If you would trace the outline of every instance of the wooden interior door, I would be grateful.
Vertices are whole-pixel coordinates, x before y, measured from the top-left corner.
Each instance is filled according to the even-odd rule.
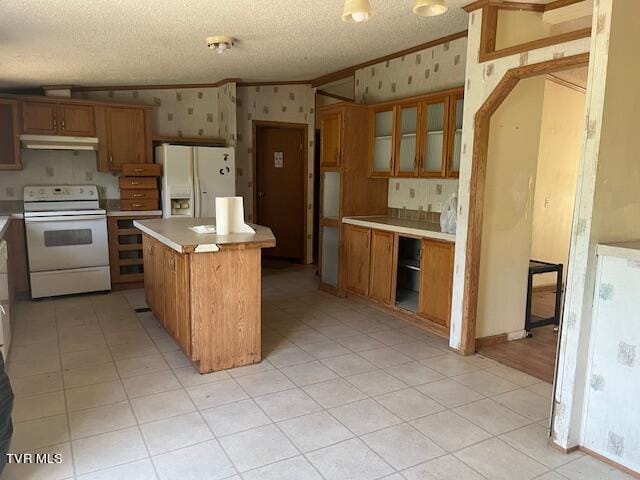
[[[110,170],[118,171],[122,169],[122,165],[126,163],[143,163],[146,161],[145,144],[145,120],[143,108],[114,107],[107,108],[107,121],[109,152],[109,166]]]
[[[452,287],[453,282],[454,248],[453,244],[429,240],[422,240],[421,276],[419,298],[419,314],[423,315],[432,321],[446,327],[450,325]]]
[[[340,112],[324,113],[321,122],[321,167],[336,167],[340,166],[341,154],[341,141],[342,117]]]
[[[93,107],[88,105],[62,104],[59,106],[60,126],[60,132],[62,135],[77,136],[95,136],[94,112]]]
[[[0,99],[0,170],[8,170],[21,169],[21,152],[19,140],[18,104],[17,100]]]
[[[390,304],[392,300],[392,289],[394,250],[394,233],[376,230],[372,230],[371,236],[370,275],[369,296],[372,298],[386,304]]]
[[[347,231],[347,289],[353,292],[366,296],[369,294],[370,266],[371,229],[349,225]]]
[[[23,122],[22,129],[23,133],[27,134],[48,135],[55,135],[59,133],[57,116],[58,105],[57,103],[24,101],[22,104],[22,118]]]
[[[256,191],[257,195],[256,222],[272,229],[276,239],[276,248],[262,250],[266,256],[295,259],[304,264],[305,236],[305,212],[306,202],[304,194],[305,170],[305,137],[303,128],[287,126],[256,125]]]

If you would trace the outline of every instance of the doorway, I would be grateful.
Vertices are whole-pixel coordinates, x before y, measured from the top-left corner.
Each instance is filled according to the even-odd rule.
[[[586,71],[585,67],[562,74],[536,76],[520,81],[491,117],[487,156],[482,237],[482,255],[479,272],[476,341],[480,353],[549,383],[554,380],[563,297],[573,222],[575,198],[584,131]]]
[[[269,227],[276,237],[276,248],[263,249],[263,255],[272,259],[305,263],[306,259],[307,214],[306,203],[306,180],[308,176],[307,155],[307,125],[276,122],[253,121],[254,154],[253,154],[254,167],[253,171],[254,189],[254,216],[256,223]]]

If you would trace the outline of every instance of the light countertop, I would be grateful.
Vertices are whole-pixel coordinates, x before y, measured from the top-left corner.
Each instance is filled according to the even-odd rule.
[[[455,242],[455,234],[445,233],[441,231],[440,224],[425,221],[404,219],[395,217],[385,216],[360,216],[356,217],[343,217],[343,223],[375,229],[426,238],[431,238],[451,242]]]
[[[9,224],[11,217],[7,216],[0,216],[0,240],[2,240]]]
[[[635,241],[617,243],[599,244],[597,248],[597,254],[600,256],[611,256],[634,261],[640,261],[640,239]]]
[[[252,234],[231,234],[227,235],[209,234],[198,234],[188,228],[200,225],[215,225],[215,218],[170,218],[166,219],[134,220],[134,226],[158,241],[181,253],[187,253],[214,252],[225,246],[233,246],[244,245],[255,248],[267,248],[275,246],[276,239],[269,228],[253,224],[249,224],[256,232]]]

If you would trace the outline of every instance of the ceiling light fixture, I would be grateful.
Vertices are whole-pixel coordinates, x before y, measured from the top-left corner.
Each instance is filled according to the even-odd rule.
[[[346,0],[342,16],[342,21],[349,23],[362,23],[368,21],[372,17],[373,13],[369,0]]]
[[[445,0],[416,0],[415,7],[414,5],[413,11],[416,15],[428,17],[437,16],[443,14],[448,10],[448,6]]]
[[[215,36],[207,37],[206,41],[209,48],[215,51],[219,54],[222,54],[229,50],[233,47],[234,43],[234,39],[231,37],[223,35],[219,35]]]

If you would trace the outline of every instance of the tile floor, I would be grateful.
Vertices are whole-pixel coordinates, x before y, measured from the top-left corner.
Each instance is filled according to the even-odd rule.
[[[631,478],[583,454],[564,455],[547,446],[546,435],[551,385],[482,357],[462,358],[446,351],[446,342],[385,313],[353,300],[336,298],[319,292],[312,269],[300,268],[265,272],[263,303],[263,363],[200,376],[150,313],[135,314],[134,308],[145,307],[142,291],[75,297],[19,304],[14,320],[14,336],[8,368],[15,392],[13,452],[61,453],[64,462],[50,465],[8,465],[1,479],[153,479],[336,480],[345,479],[442,480],[519,479],[617,480]]]

